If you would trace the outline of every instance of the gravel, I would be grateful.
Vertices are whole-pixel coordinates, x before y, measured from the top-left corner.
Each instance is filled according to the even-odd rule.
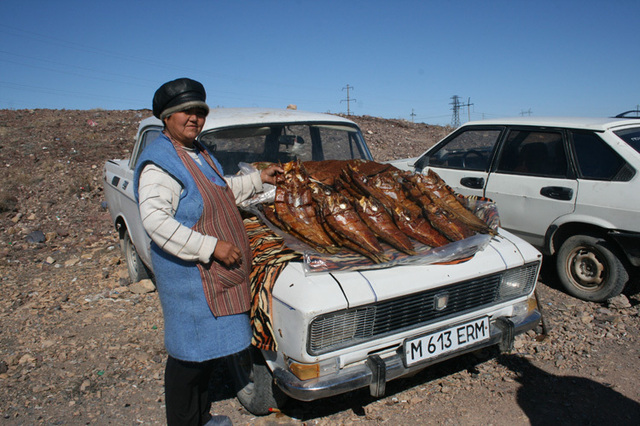
[[[162,342],[163,323],[157,294],[148,283],[131,283],[103,199],[102,170],[105,159],[128,157],[139,121],[150,115],[150,111],[0,110],[0,231],[0,415],[4,424],[164,424],[163,372],[166,355]],[[235,424],[261,425],[410,424],[638,424],[640,420],[640,344],[640,298],[636,284],[624,294],[604,304],[583,302],[562,293],[546,259],[537,289],[548,333],[532,332],[517,338],[513,352],[501,355],[490,349],[448,361],[410,377],[387,383],[387,395],[379,399],[370,398],[366,389],[337,397],[306,403],[291,401],[283,410],[261,418],[250,415],[235,399],[230,387],[213,388],[214,412],[230,415]],[[377,161],[416,156],[452,130],[444,127],[364,116],[350,118],[359,123]],[[220,363],[219,374],[225,375],[226,367]]]

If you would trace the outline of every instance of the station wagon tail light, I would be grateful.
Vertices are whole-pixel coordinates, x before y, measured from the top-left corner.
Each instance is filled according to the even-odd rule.
[[[325,360],[318,363],[308,364],[299,363],[291,360],[289,362],[289,369],[299,380],[308,380],[338,372],[338,358],[330,358],[332,359]]]

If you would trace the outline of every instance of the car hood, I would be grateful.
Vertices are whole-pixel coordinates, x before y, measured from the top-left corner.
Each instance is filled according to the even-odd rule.
[[[500,234],[492,238],[490,242],[470,259],[459,263],[450,264],[405,265],[386,268],[360,271],[306,274],[302,263],[291,263],[280,275],[272,293],[274,298],[290,308],[304,312],[303,316],[314,316],[322,313],[351,308],[397,297],[445,285],[495,273],[533,261],[538,260],[541,256],[539,252],[529,244],[504,230],[500,230]]]

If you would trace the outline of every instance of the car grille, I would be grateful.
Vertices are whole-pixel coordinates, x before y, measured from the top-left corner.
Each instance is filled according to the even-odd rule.
[[[531,292],[535,284],[539,263],[534,263],[523,267],[418,293],[357,308],[322,315],[313,319],[309,327],[308,353],[317,355],[408,329],[420,327],[522,296]],[[521,291],[516,292],[500,290],[507,274],[509,279],[524,280],[525,284]],[[436,300],[448,296],[448,302],[445,309],[436,310]]]

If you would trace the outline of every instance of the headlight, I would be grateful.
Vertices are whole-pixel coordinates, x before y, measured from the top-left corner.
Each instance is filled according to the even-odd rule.
[[[526,265],[522,268],[518,268],[506,271],[502,278],[500,285],[499,292],[500,299],[503,300],[511,299],[526,295],[530,293],[535,285],[539,263]]]
[[[376,308],[372,306],[369,307],[333,313],[315,318],[310,325],[310,353],[317,353],[321,350],[325,352],[346,342],[353,343],[360,339],[365,339],[372,336],[372,333]]]

